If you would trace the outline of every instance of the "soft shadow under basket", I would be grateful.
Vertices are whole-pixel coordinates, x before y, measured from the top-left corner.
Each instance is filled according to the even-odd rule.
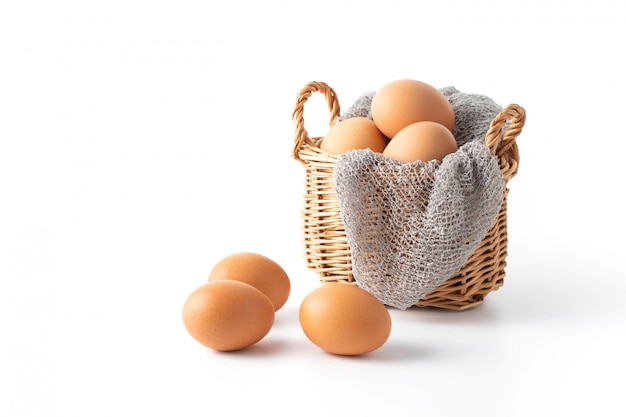
[[[307,269],[316,272],[322,282],[339,282],[356,283],[352,274],[351,253],[334,187],[334,169],[337,157],[317,147],[324,137],[310,138],[304,127],[304,105],[314,92],[323,94],[329,106],[331,127],[341,112],[336,92],[324,82],[310,82],[299,92],[293,115],[296,135],[292,156],[305,167],[305,183],[304,204],[302,213],[304,253]],[[519,105],[511,104],[506,107],[491,121],[485,142],[491,153],[496,157],[505,182],[502,206],[493,224],[485,237],[459,271],[440,286],[423,297],[416,305],[420,307],[435,307],[453,310],[464,310],[482,304],[486,295],[502,287],[505,274],[507,251],[507,207],[508,181],[518,172],[519,152],[516,141],[525,123],[525,110]]]

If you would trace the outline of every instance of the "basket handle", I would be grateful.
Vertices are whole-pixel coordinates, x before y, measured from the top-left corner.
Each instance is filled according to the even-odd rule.
[[[519,160],[519,152],[516,140],[517,136],[520,134],[525,123],[526,115],[524,108],[516,104],[510,104],[499,113],[492,121],[488,132],[485,138],[485,142],[492,155],[497,156],[500,167],[507,181],[517,174]],[[507,126],[509,120],[512,122]]]
[[[325,97],[331,114],[329,124],[331,126],[339,115],[340,109],[337,96],[334,90],[324,82],[313,81],[307,84],[299,93],[297,97],[297,101],[292,116],[295,126],[295,136],[294,147],[292,153],[293,158],[303,163],[305,162],[299,157],[299,150],[306,145],[313,145],[314,141],[309,137],[308,133],[304,127],[304,120],[303,115],[304,109],[304,105],[314,92],[322,93]]]

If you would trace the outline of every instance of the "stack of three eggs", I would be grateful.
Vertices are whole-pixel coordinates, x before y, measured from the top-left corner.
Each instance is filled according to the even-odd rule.
[[[453,108],[445,96],[433,86],[418,80],[402,79],[387,84],[375,93],[371,101],[371,118],[362,116],[347,118],[333,125],[320,144],[320,148],[332,154],[340,154],[356,149],[370,149],[391,158],[407,162],[441,160],[447,155],[457,150],[457,143],[452,133],[455,123],[455,116]]]

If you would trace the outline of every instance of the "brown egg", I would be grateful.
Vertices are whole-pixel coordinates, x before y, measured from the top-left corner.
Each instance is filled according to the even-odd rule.
[[[230,351],[242,349],[258,342],[266,336],[273,324],[275,315],[272,303],[263,293],[250,285],[235,280],[220,280],[207,283],[199,287],[190,294],[183,307],[183,322],[188,332],[196,341],[209,348],[220,351]]]
[[[290,280],[284,269],[275,261],[261,254],[249,252],[233,253],[225,257],[218,261],[213,267],[209,274],[208,282],[225,279],[240,281],[249,284],[261,291],[270,299],[274,306],[276,312],[284,305],[288,298],[291,290]]]
[[[361,355],[377,349],[387,341],[391,331],[391,319],[387,308],[373,295],[353,284],[341,283],[325,283],[308,294],[300,305],[299,318],[302,329],[309,340],[318,347],[330,353],[341,355]]]
[[[371,119],[363,117],[354,117],[343,120],[332,126],[328,133],[323,139],[320,145],[320,148],[332,154],[338,154],[357,149],[370,149],[375,152],[382,152],[387,144],[388,140],[379,130]]]
[[[426,121],[412,124],[401,130],[390,142],[383,153],[386,157],[408,162],[420,161],[427,162],[433,160],[437,160],[441,162],[446,155],[456,152],[457,146],[454,136],[448,129],[439,123]]]
[[[444,95],[434,87],[418,80],[402,79],[387,84],[375,93],[372,99],[371,108],[372,117],[379,130],[389,138],[393,138],[400,130],[411,124],[422,121],[434,121],[443,125],[452,131],[455,123],[454,109]]]

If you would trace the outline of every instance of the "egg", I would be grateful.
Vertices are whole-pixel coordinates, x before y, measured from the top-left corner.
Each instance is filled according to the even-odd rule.
[[[435,122],[426,121],[411,124],[400,131],[390,142],[383,152],[383,155],[395,159],[408,162],[438,160],[440,163],[446,155],[456,152],[457,148],[456,140],[450,130],[442,125]]]
[[[228,255],[221,259],[214,265],[209,274],[208,282],[225,279],[240,281],[249,284],[261,291],[271,300],[276,312],[287,302],[291,289],[291,285],[289,277],[285,270],[275,261],[259,253],[247,252],[240,252]]]
[[[387,144],[388,140],[371,119],[364,117],[353,117],[341,121],[331,127],[328,133],[321,141],[320,148],[332,154],[340,154],[351,150],[360,149],[370,149],[375,152],[382,152]]]
[[[265,337],[273,325],[275,315],[274,308],[271,302],[262,292],[250,285],[242,282],[231,280],[219,280],[206,283],[195,289],[188,297],[184,304],[183,311],[183,322],[188,333],[199,343],[209,348],[220,351],[230,351],[239,350],[250,346],[258,342]]]
[[[422,121],[432,121],[440,123],[452,131],[455,123],[455,116],[453,108],[445,96],[433,86],[418,80],[403,79],[391,82],[385,85],[374,94],[371,104],[371,113],[373,120],[380,131],[389,138],[393,138],[400,130],[411,124]]]
[[[391,319],[387,308],[375,297],[365,290],[353,284],[336,282],[323,284],[311,292],[303,299],[299,311],[299,318],[301,326],[307,338],[314,344],[325,351],[339,355],[362,355],[373,351],[379,348],[387,341],[391,331]]]

